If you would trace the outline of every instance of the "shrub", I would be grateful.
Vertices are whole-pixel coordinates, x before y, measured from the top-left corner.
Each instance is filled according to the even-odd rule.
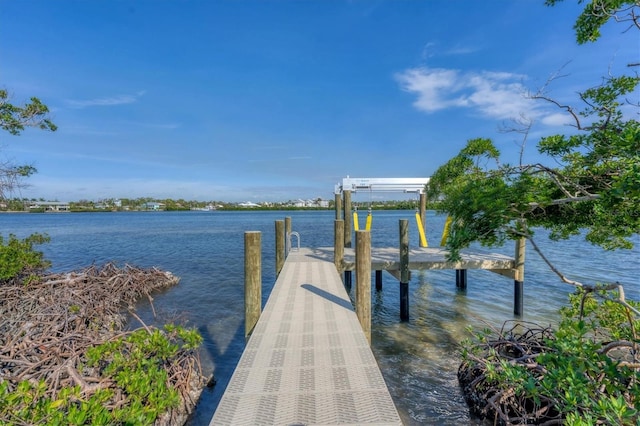
[[[63,424],[68,425],[107,424],[145,425],[154,423],[160,415],[180,405],[181,399],[179,392],[169,378],[168,372],[203,341],[197,330],[170,325],[163,330],[155,329],[139,329],[118,338],[93,347],[88,350],[80,371],[82,381],[90,375],[99,380],[92,385],[87,384],[61,387],[53,397],[44,380],[34,383],[24,380],[11,391],[8,381],[0,381],[0,422],[8,421],[13,424]]]
[[[0,283],[8,281],[17,278],[28,276],[31,274],[39,272],[49,267],[50,263],[43,258],[43,253],[35,250],[33,245],[49,242],[49,236],[36,233],[31,235],[23,240],[18,239],[15,235],[10,234],[6,243],[0,234]]]
[[[640,421],[640,341],[637,332],[640,326],[640,320],[633,316],[640,304],[628,301],[622,304],[615,293],[600,291],[591,292],[580,290],[571,296],[569,306],[560,309],[561,319],[558,329],[543,328],[530,324],[517,324],[509,329],[504,328],[495,336],[489,329],[476,334],[474,338],[463,343],[463,359],[458,376],[471,409],[477,415],[496,419],[498,424],[540,424],[554,421],[573,426],[599,424],[637,425]]]

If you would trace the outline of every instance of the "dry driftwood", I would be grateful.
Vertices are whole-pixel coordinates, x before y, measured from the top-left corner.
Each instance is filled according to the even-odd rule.
[[[131,312],[136,301],[145,297],[152,301],[151,292],[178,284],[179,279],[170,273],[153,268],[143,269],[127,265],[121,268],[110,263],[100,267],[93,266],[78,272],[40,276],[26,284],[17,280],[0,286],[0,380],[9,382],[10,390],[25,379],[34,383],[44,380],[47,385],[47,396],[55,399],[61,387],[79,385],[84,394],[90,394],[98,389],[113,385],[98,377],[90,377],[86,371],[79,372],[78,367],[87,349],[131,332],[125,330],[127,310]],[[183,402],[181,407],[165,415],[157,423],[176,424],[185,420],[187,414],[191,412],[205,383],[197,353],[184,350],[167,368],[172,386],[179,390]]]

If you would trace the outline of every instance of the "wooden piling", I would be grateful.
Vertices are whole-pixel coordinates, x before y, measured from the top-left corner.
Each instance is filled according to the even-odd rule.
[[[361,325],[363,331],[370,345],[371,343],[371,240],[369,231],[356,231],[356,248],[355,252],[356,262],[356,290],[355,295],[356,313]]]
[[[340,219],[334,221],[334,263],[338,272],[338,273],[342,273],[344,269],[343,265],[344,257],[344,221]]]
[[[521,238],[516,240],[515,255],[516,276],[514,282],[514,315],[518,316],[522,316],[523,312],[523,301],[524,279],[525,252],[526,246],[526,238]]]
[[[287,235],[291,233],[292,231],[292,220],[290,216],[286,216],[284,220],[285,226],[285,231]]]
[[[352,247],[352,227],[353,229],[352,220],[352,214],[351,191],[349,190],[343,191],[344,201],[344,220],[345,224],[344,226],[345,230],[344,235],[344,247],[348,248]]]
[[[381,291],[382,289],[383,280],[382,275],[383,270],[376,270],[375,273],[375,285],[376,291]]]
[[[284,265],[285,257],[285,225],[283,220],[275,220],[275,242],[276,246],[275,249],[276,253],[275,254],[276,258],[275,261],[276,277],[278,276]]]
[[[287,216],[284,220],[285,243],[286,244],[285,255],[285,260],[288,255],[291,248],[291,243],[292,245],[291,238],[292,226],[291,221],[291,217]]]
[[[401,321],[409,321],[409,292],[408,288],[409,282],[409,244],[408,221],[407,219],[400,219],[399,224],[400,256],[400,317]]]
[[[467,270],[465,269],[456,269],[456,288],[460,289],[461,290],[466,290],[467,286]]]
[[[422,193],[420,193],[420,203],[419,212],[420,218],[425,235],[425,243],[424,245],[419,235],[419,241],[420,247],[426,247],[426,239],[427,241],[426,235],[427,231],[426,222],[426,194]]]
[[[335,219],[337,220],[341,220],[342,218],[342,199],[340,194],[336,194],[334,195],[335,213]]]
[[[245,273],[245,280],[244,284],[245,298],[245,337],[250,335],[260,316],[261,312],[261,287],[262,283],[261,276],[261,232],[257,231],[248,231],[244,233],[245,253],[244,263]]]

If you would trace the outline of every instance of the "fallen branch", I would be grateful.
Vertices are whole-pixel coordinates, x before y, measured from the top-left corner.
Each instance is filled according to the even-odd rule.
[[[27,284],[16,281],[0,286],[0,382],[9,383],[8,391],[12,393],[23,379],[35,383],[44,381],[47,390],[44,396],[55,400],[63,386],[79,386],[85,396],[114,385],[111,381],[100,378],[80,366],[85,363],[85,354],[88,349],[109,341],[125,337],[132,332],[124,330],[127,323],[127,311],[135,305],[137,300],[145,297],[152,301],[151,293],[177,284],[179,279],[173,275],[155,268],[143,269],[127,265],[120,267],[110,263],[100,267],[92,266],[80,272],[64,274],[49,274]],[[177,355],[177,359],[168,366],[172,384],[180,393],[183,403],[178,412],[169,414],[167,418],[174,422],[193,410],[197,397],[193,398],[194,390],[203,388],[206,380],[202,375],[197,354],[191,350]],[[16,423],[16,418],[3,418],[0,414],[0,423]],[[138,319],[150,334],[150,328],[131,310],[130,316]],[[112,405],[117,406],[122,403],[116,395]]]

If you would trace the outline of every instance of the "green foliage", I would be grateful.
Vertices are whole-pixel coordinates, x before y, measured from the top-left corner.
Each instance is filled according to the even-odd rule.
[[[477,333],[473,341],[464,342],[463,358],[465,362],[478,363],[484,368],[483,389],[491,389],[492,393],[513,394],[518,396],[522,407],[529,407],[529,416],[546,404],[552,405],[543,408],[550,413],[558,413],[567,425],[615,424],[624,425],[636,425],[640,420],[640,365],[637,358],[640,341],[636,332],[640,327],[640,319],[630,317],[630,312],[621,304],[614,301],[617,295],[604,292],[590,293],[580,290],[570,297],[570,306],[561,309],[561,324],[551,335],[536,342],[543,351],[525,356],[514,356],[509,351],[499,350],[492,342],[516,342],[515,338],[508,336],[490,337],[486,331]],[[637,308],[640,304],[635,302],[629,304]],[[515,346],[525,346],[519,341]]]
[[[633,25],[634,17],[638,15],[638,2],[634,0],[593,0],[585,3],[587,3],[583,11],[574,24],[574,28],[576,32],[576,39],[579,44],[583,44],[589,42],[594,42],[601,36],[600,28],[608,22],[612,18],[618,22],[622,22],[626,21]],[[563,0],[545,0],[546,5],[552,6]],[[582,4],[585,0],[579,0]]]
[[[578,114],[592,121],[575,135],[552,135],[541,139],[538,145],[539,152],[548,156],[557,167],[548,167],[541,164],[522,164],[515,166],[500,163],[498,151],[489,139],[474,139],[469,141],[466,147],[433,174],[427,193],[428,200],[441,201],[438,208],[451,216],[453,220],[447,244],[453,259],[457,258],[461,249],[476,241],[486,245],[500,245],[507,239],[533,235],[532,228],[537,226],[550,229],[552,239],[566,238],[586,230],[586,240],[607,249],[632,247],[631,237],[640,231],[640,123],[635,120],[625,120],[620,109],[622,100],[636,89],[640,81],[638,77],[609,78],[602,86],[589,89],[580,94],[587,107]]]
[[[0,418],[8,419],[17,424],[66,424],[70,425],[105,424],[147,425],[153,423],[157,417],[180,403],[178,391],[170,385],[167,371],[170,364],[179,356],[180,352],[195,349],[201,344],[202,338],[196,330],[170,325],[165,326],[165,331],[140,329],[118,339],[91,348],[87,351],[83,369],[94,375],[97,371],[102,381],[114,383],[114,387],[87,391],[78,386],[62,388],[54,398],[47,395],[47,385],[43,382],[34,385],[28,381],[21,382],[14,391],[9,390],[7,381],[0,382]],[[113,402],[116,395],[125,401]]]
[[[34,245],[49,242],[49,237],[38,233],[31,235],[23,240],[18,239],[12,234],[9,235],[9,239],[5,243],[3,238],[0,234],[0,283],[19,277],[24,277],[30,274],[38,272],[50,266],[49,262],[44,260],[42,252],[34,250]]]
[[[486,245],[502,244],[506,238],[532,237],[532,227],[539,226],[551,230],[551,239],[566,238],[586,230],[586,240],[607,249],[632,247],[632,237],[640,232],[640,122],[623,116],[623,107],[627,108],[627,117],[635,117],[639,106],[632,95],[637,94],[640,78],[636,74],[629,76],[607,77],[601,86],[589,88],[578,94],[585,108],[579,111],[539,94],[533,97],[550,102],[565,110],[574,122],[575,132],[569,135],[550,135],[540,139],[537,151],[549,157],[548,165],[522,163],[515,166],[500,163],[498,150],[489,139],[473,139],[459,154],[437,170],[429,184],[428,195],[430,201],[442,201],[438,209],[449,213],[453,220],[447,243],[451,259],[457,259],[461,249],[476,241]],[[639,28],[640,4],[634,0],[578,0],[586,5],[574,25],[577,43],[595,42],[600,36],[600,29],[610,21],[626,24],[625,32]],[[546,5],[553,6],[563,0],[545,0]]]
[[[0,88],[0,129],[7,131],[13,135],[18,135],[27,127],[35,127],[40,129],[53,131],[57,130],[57,126],[49,119],[49,112],[48,107],[41,102],[38,98],[32,97],[30,102],[21,107],[13,104],[9,102],[9,96],[8,91]],[[32,165],[17,165],[6,162],[0,169],[0,199],[4,199],[8,194],[20,186],[20,180],[33,174],[37,171]]]
[[[34,385],[28,381],[22,381],[12,393],[9,389],[7,380],[0,383],[0,384],[0,416],[10,421],[10,424],[43,424],[60,425],[113,424],[108,410],[105,406],[113,395],[112,391],[99,389],[89,397],[84,396],[79,386],[62,388],[56,399],[46,397],[47,387],[43,380]]]
[[[43,130],[56,131],[57,127],[51,120],[47,118],[49,113],[48,107],[41,102],[38,98],[32,96],[31,102],[26,104],[22,107],[11,104],[8,100],[9,96],[6,90],[0,88],[0,128],[7,131],[13,135],[18,135],[27,127],[36,127]]]

